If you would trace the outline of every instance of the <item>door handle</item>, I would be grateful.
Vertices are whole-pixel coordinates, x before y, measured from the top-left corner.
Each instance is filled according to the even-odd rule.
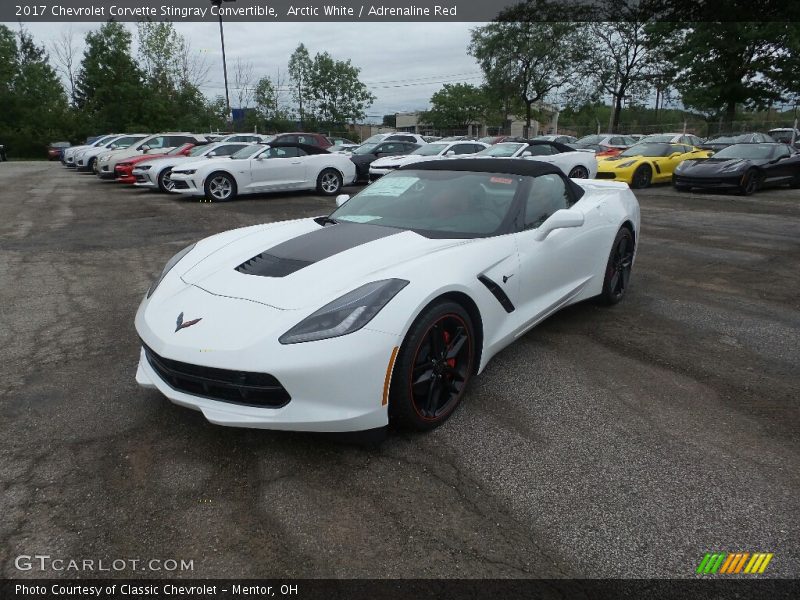
[[[292,161],[291,164],[301,164],[301,161]]]

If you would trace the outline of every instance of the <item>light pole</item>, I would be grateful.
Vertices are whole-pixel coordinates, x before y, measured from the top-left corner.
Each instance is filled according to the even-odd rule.
[[[219,22],[222,56],[225,88],[226,110],[226,115],[228,123],[232,122],[232,116],[229,95],[228,80],[226,59],[223,24],[223,21],[221,12],[219,12]],[[215,6],[220,7],[223,2],[233,2],[236,0],[210,0],[212,5]]]

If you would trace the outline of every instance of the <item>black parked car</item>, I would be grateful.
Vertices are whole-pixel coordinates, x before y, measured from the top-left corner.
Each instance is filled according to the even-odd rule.
[[[369,177],[369,167],[371,163],[378,159],[386,156],[401,155],[407,154],[420,147],[420,144],[402,141],[384,141],[376,143],[365,143],[354,150],[351,156],[351,161],[355,164],[357,173],[356,181],[368,181]]]
[[[785,144],[772,142],[770,143],[746,143],[730,145],[708,158],[687,160],[678,165],[673,174],[673,185],[679,191],[687,191],[692,188],[733,189],[744,195],[749,195],[763,187],[782,185],[800,186],[800,152]]]
[[[0,144],[0,162],[5,161],[7,161],[7,157],[6,150],[5,146],[2,144]]]
[[[726,133],[709,136],[706,141],[702,143],[699,147],[706,150],[717,151],[734,144],[747,143],[765,143],[776,142],[773,138],[766,134],[754,132],[746,132],[744,133]]]

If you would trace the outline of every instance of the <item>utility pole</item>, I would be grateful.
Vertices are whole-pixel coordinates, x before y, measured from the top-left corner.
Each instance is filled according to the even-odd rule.
[[[230,103],[226,57],[224,37],[223,20],[221,12],[219,12],[219,24],[221,44],[224,79],[226,106],[226,115],[228,122],[232,122],[232,115]],[[233,2],[236,0],[210,0],[212,5],[219,8],[223,2]]]

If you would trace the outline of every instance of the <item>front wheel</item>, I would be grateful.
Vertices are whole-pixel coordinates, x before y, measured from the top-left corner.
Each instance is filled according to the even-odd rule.
[[[158,187],[161,192],[168,193],[174,186],[174,185],[170,178],[171,170],[170,168],[166,168],[159,173],[157,180]]]
[[[588,179],[589,177],[589,172],[587,168],[583,166],[579,165],[574,167],[573,167],[568,176],[571,178]]]
[[[601,294],[598,298],[602,304],[613,305],[621,301],[627,290],[631,273],[634,254],[634,243],[632,234],[628,228],[622,227],[619,231],[614,241],[607,265]]]
[[[758,172],[754,169],[749,169],[742,178],[739,188],[739,193],[744,196],[748,196],[756,192],[759,186],[759,179]]]
[[[330,196],[338,194],[342,187],[343,183],[341,174],[334,169],[324,169],[319,175],[317,179],[317,191],[324,195]]]
[[[650,166],[645,164],[638,167],[633,174],[632,179],[631,187],[635,189],[640,189],[648,187],[651,183],[652,177],[652,170]]]
[[[226,173],[216,172],[208,176],[204,185],[205,197],[207,201],[212,202],[219,201],[223,202],[232,200],[236,197],[237,191],[236,183],[233,177]]]
[[[394,367],[390,392],[390,422],[400,427],[420,431],[430,430],[442,424],[452,413],[461,401],[472,374],[476,353],[476,347],[473,324],[466,310],[458,303],[443,301],[431,305],[421,313],[409,331],[401,347]]]

